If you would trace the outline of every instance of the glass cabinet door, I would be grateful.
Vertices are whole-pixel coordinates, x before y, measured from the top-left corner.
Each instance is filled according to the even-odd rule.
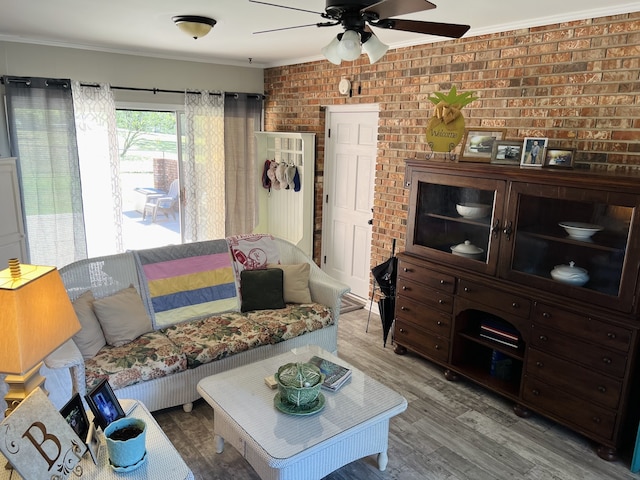
[[[415,210],[415,215],[410,214],[408,218],[415,218],[414,223],[407,226],[407,251],[450,264],[493,275],[497,269],[498,244],[500,237],[497,233],[502,212],[505,186],[505,182],[501,181],[460,176],[420,173],[413,174],[410,189],[410,208]]]
[[[636,280],[634,272],[638,262],[638,245],[630,245],[632,226],[637,224],[637,208],[639,196],[601,191],[525,184],[514,182],[511,187],[506,217],[506,227],[502,234],[500,276],[526,285],[623,311],[631,311]]]

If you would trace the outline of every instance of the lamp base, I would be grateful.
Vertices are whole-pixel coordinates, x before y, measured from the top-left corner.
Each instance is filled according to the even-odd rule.
[[[7,408],[5,412],[5,418],[34,390],[41,386],[46,393],[44,386],[45,378],[40,373],[40,369],[44,363],[40,362],[37,365],[22,375],[13,375],[9,374],[5,376],[5,382],[9,385],[9,390],[5,396],[5,400],[7,404]]]

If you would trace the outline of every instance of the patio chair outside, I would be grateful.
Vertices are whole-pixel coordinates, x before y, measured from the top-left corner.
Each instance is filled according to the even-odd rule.
[[[163,213],[169,220],[169,213],[176,220],[176,206],[178,205],[179,191],[179,180],[177,179],[170,184],[169,190],[166,195],[154,195],[148,197],[148,201],[145,205],[143,211],[142,219],[145,220],[147,215],[151,214],[152,218],[152,222],[156,222],[158,213]]]

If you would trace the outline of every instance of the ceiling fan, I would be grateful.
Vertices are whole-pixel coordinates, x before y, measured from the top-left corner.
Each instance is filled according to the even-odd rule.
[[[342,60],[356,60],[360,55],[363,48],[368,55],[372,64],[382,57],[388,49],[373,33],[370,27],[397,30],[455,38],[459,38],[469,30],[470,26],[466,25],[400,19],[391,18],[436,8],[436,5],[426,0],[326,0],[325,12],[319,12],[256,0],[248,0],[254,3],[317,14],[328,21],[261,31],[256,33],[264,33],[311,26],[326,27],[341,25],[345,31],[337,35],[330,44],[321,50],[331,63],[340,64]]]

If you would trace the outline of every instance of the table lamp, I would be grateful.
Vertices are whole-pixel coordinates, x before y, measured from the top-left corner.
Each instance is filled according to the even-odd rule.
[[[55,267],[20,264],[17,259],[9,259],[9,269],[0,271],[0,373],[6,373],[5,381],[9,386],[9,390],[5,397],[8,407],[5,416],[9,415],[17,405],[35,389],[43,385],[45,379],[39,374],[43,359],[79,331],[81,327],[58,271]]]

